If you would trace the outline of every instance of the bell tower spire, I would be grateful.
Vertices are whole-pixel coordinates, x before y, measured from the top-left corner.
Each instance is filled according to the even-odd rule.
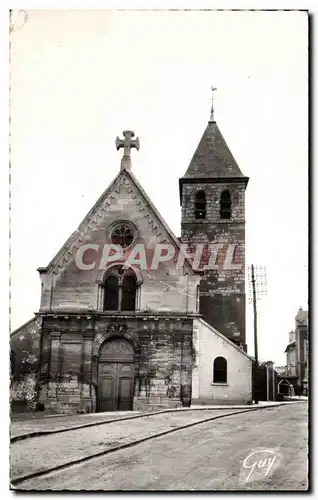
[[[200,140],[185,174],[179,181],[182,212],[181,225],[181,243],[186,245],[190,254],[199,243],[208,249],[204,259],[205,273],[200,283],[199,294],[199,310],[204,320],[236,344],[242,346],[246,351],[245,320],[245,190],[249,179],[241,171],[224,138],[215,120],[214,107],[215,87],[211,87],[212,93],[212,102],[210,119]],[[219,248],[215,255],[211,249],[212,244],[214,249]]]

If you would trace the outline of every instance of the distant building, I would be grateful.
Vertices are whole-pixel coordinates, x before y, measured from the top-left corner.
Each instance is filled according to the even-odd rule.
[[[291,377],[295,377],[297,376],[296,371],[296,351],[295,332],[290,330],[289,335],[289,342],[285,350],[286,355],[286,359],[287,369],[286,375]]]
[[[275,366],[275,370],[278,375],[281,376],[285,376],[287,371],[287,366]]]
[[[308,343],[308,311],[304,311],[301,306],[295,318],[295,330],[289,333],[289,342],[285,350],[287,367],[286,378],[295,386],[300,386],[306,395],[308,391],[308,358],[309,354]]]

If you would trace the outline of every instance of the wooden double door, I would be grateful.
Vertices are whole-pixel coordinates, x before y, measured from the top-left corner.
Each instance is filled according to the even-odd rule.
[[[100,351],[98,369],[98,395],[97,410],[100,412],[133,410],[133,405],[134,383],[135,374],[134,353],[132,345],[125,339],[118,338],[104,343]]]

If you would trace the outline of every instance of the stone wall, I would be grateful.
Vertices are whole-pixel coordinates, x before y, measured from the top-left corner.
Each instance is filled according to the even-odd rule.
[[[183,184],[182,225],[182,243],[187,244],[190,251],[194,252],[196,245],[201,244],[207,249],[209,243],[220,244],[215,263],[217,269],[207,269],[200,283],[200,312],[205,320],[212,326],[236,343],[245,346],[245,184],[241,183],[219,183],[211,184],[207,183]],[[230,220],[220,219],[220,200],[221,192],[226,189],[230,190],[232,203],[232,215]],[[201,221],[195,220],[195,195],[198,190],[204,190],[206,195],[206,218]],[[201,262],[202,266],[208,265],[210,255],[207,250]]]

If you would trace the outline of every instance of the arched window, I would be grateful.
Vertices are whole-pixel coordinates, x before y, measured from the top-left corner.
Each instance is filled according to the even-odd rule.
[[[113,274],[111,274],[106,278],[104,286],[104,310],[118,310],[119,288],[119,281],[117,276]]]
[[[227,362],[225,358],[221,357],[217,357],[214,361],[213,366],[213,383],[226,383],[227,381]]]
[[[205,219],[206,217],[206,200],[205,191],[201,190],[196,193],[195,202],[195,219]]]
[[[104,282],[104,311],[134,311],[136,306],[136,297],[137,283],[135,273],[129,268],[125,269],[122,267],[113,267],[108,273]]]
[[[231,196],[229,190],[225,190],[221,193],[220,204],[220,218],[223,219],[230,219],[231,217]]]
[[[135,276],[131,274],[131,275],[124,276],[123,280],[122,281],[122,297],[121,310],[130,311],[131,311],[135,310],[136,294],[136,280]]]

